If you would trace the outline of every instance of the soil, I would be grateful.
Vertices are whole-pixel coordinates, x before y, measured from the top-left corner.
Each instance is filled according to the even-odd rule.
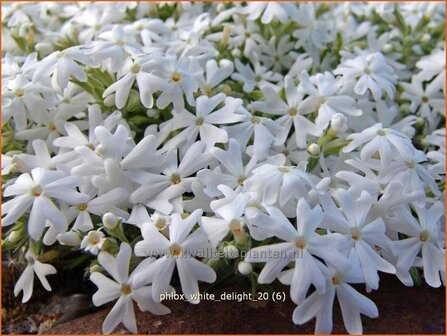
[[[171,308],[172,313],[164,316],[155,316],[148,313],[141,313],[136,309],[138,328],[139,334],[302,334],[314,334],[314,320],[302,326],[297,326],[292,323],[292,313],[295,305],[287,299],[283,302],[274,302],[270,299],[264,302],[210,301],[203,301],[196,306],[183,301],[169,301],[166,305]],[[445,334],[445,288],[434,289],[424,285],[420,287],[405,287],[393,276],[381,274],[381,285],[378,291],[367,294],[378,306],[380,315],[378,319],[369,319],[363,316],[363,333],[368,334]],[[61,323],[45,333],[51,334],[100,334],[102,322],[110,309],[109,308],[75,319],[67,323]],[[336,304],[334,311],[334,324],[333,333],[340,334],[346,334],[338,307]],[[114,333],[123,334],[128,332],[121,326],[116,329]],[[357,287],[363,294],[365,288]],[[218,297],[222,291],[215,292]],[[282,289],[287,293],[288,288]]]

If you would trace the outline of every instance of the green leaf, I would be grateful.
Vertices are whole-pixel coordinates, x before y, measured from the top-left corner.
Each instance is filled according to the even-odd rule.
[[[406,26],[405,20],[402,15],[398,9],[398,7],[396,7],[393,13],[396,19],[394,23],[399,30],[405,35],[406,35],[409,33],[407,24]]]
[[[336,139],[331,142],[324,147],[324,155],[327,156],[334,154],[338,154],[343,147],[347,146],[350,142],[351,141],[340,139]]]
[[[313,171],[318,164],[319,162],[319,157],[311,157],[309,160],[307,167],[307,171],[309,172]]]
[[[412,267],[409,271],[410,274],[413,280],[415,286],[420,287],[421,287],[423,283],[421,277],[420,272],[416,267]]]

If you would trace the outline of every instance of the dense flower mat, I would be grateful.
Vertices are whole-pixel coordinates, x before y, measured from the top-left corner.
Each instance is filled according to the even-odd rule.
[[[254,286],[278,281],[290,286],[289,296],[296,305],[292,318],[296,325],[316,318],[316,333],[331,333],[333,304],[339,304],[347,332],[362,333],[361,313],[374,319],[379,313],[375,303],[350,285],[363,283],[367,291],[379,290],[379,271],[394,274],[407,287],[424,281],[434,288],[445,283],[444,195],[445,189],[445,16],[443,3],[293,3],[289,2],[205,3],[96,2],[90,3],[2,3],[2,192],[3,253],[24,269],[13,290],[27,302],[32,294],[35,275],[44,288],[50,291],[54,264],[79,268],[99,288],[92,298],[95,306],[115,302],[103,325],[103,333],[111,333],[120,322],[131,332],[137,332],[134,307],[155,314],[170,314],[162,299],[175,292],[194,305],[200,301],[199,282],[212,283],[229,276]],[[178,278],[180,287],[170,287]]]

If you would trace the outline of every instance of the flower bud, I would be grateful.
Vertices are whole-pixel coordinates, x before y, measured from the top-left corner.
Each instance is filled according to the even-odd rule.
[[[148,117],[156,119],[157,118],[160,116],[160,111],[156,109],[148,109],[146,113]]]
[[[237,49],[233,49],[231,52],[232,56],[236,58],[240,58],[241,56],[241,50],[236,48]]]
[[[91,266],[89,270],[91,274],[92,273],[97,272],[102,272],[103,270],[103,269],[100,265],[94,264],[96,265]]]
[[[104,156],[105,152],[104,146],[100,144],[96,147],[95,151],[96,153],[97,154],[102,157]]]
[[[332,116],[331,121],[331,129],[337,132],[342,132],[346,130],[347,128],[347,119],[344,115],[340,113],[336,113],[336,114]]]
[[[15,230],[11,232],[8,236],[7,240],[12,243],[15,243],[19,241],[21,237],[21,233],[20,235],[19,231]]]
[[[52,44],[45,42],[38,42],[40,43],[36,43],[35,48],[36,51],[43,55],[48,55],[54,51]]]
[[[119,220],[114,214],[109,212],[109,213],[104,214],[102,218],[103,224],[107,229],[112,230],[117,227],[118,223],[119,225]]]
[[[250,103],[246,105],[246,108],[249,112],[254,113],[256,110],[251,103]]]
[[[239,251],[236,246],[232,245],[228,245],[223,248],[223,253],[225,257],[225,258],[230,259],[236,259],[239,255]]]
[[[425,137],[424,137],[420,139],[420,143],[423,147],[427,147],[431,145],[430,144]]]
[[[217,7],[216,8],[216,12],[218,13],[222,12],[225,8],[225,5],[222,3],[218,3]]]
[[[67,231],[69,232],[62,233],[57,236],[57,238],[60,244],[62,245],[66,245],[76,247],[80,245],[81,241],[79,234],[73,231]]]
[[[382,50],[385,53],[390,53],[393,49],[393,45],[389,43],[387,43],[383,45]]]
[[[320,145],[316,143],[313,143],[308,146],[308,152],[313,156],[318,156],[320,153],[320,149],[321,151]]]
[[[231,31],[231,27],[229,24],[225,24],[224,27],[222,37],[220,43],[220,47],[225,48],[227,47],[229,38],[230,36]]]
[[[232,93],[232,89],[231,86],[227,85],[226,84],[223,88],[223,92],[227,95],[230,95]]]
[[[415,126],[419,128],[423,127],[425,124],[424,118],[420,117],[417,117],[415,122]]]
[[[252,273],[252,268],[251,264],[245,261],[240,261],[238,265],[238,270],[241,274],[246,275],[248,275]]]
[[[425,43],[429,42],[431,38],[429,34],[428,33],[424,33],[426,34],[423,34],[420,40],[421,43]]]
[[[410,114],[410,105],[408,103],[404,103],[400,105],[400,113],[404,116],[406,116]]]
[[[115,94],[112,94],[110,95],[105,98],[104,98],[103,102],[105,106],[110,107],[114,107],[115,105]]]

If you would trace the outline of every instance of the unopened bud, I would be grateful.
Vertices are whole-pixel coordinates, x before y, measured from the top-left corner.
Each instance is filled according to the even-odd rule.
[[[337,132],[342,132],[346,130],[347,128],[347,119],[344,115],[340,113],[336,113],[336,114],[332,116],[331,121],[331,129]]]
[[[96,154],[97,154],[102,157],[102,155],[103,157],[105,153],[105,149],[103,145],[99,144],[96,148],[95,150]]]
[[[238,265],[238,270],[241,274],[246,275],[250,275],[252,272],[252,268],[251,264],[245,261],[240,261]]]
[[[80,245],[81,241],[79,234],[73,231],[68,231],[70,232],[67,232],[59,234],[57,238],[60,244],[63,245],[73,246],[76,247]]]
[[[421,43],[425,43],[429,42],[431,38],[429,34],[427,33],[426,33],[422,35],[421,40],[420,38]]]
[[[119,220],[114,214],[109,212],[109,213],[104,214],[102,218],[103,224],[107,229],[112,230],[117,227],[118,223],[119,225]]]
[[[225,24],[224,27],[222,37],[220,43],[220,47],[222,48],[226,48],[228,44],[228,42],[230,35],[231,31],[231,27],[229,24]]]
[[[419,117],[417,117],[415,122],[415,126],[419,128],[424,126],[425,124],[425,122],[423,118]]]
[[[110,95],[103,99],[105,100],[103,102],[105,106],[110,107],[116,106],[115,105],[115,94],[112,94]]]
[[[48,55],[54,51],[54,50],[53,46],[49,43],[45,42],[38,42],[40,43],[36,43],[35,48],[36,51],[43,55]]]
[[[103,268],[99,265],[96,264],[96,265],[91,266],[89,270],[90,270],[90,273],[98,272],[102,272],[103,270]]]
[[[400,105],[400,113],[404,116],[408,116],[406,115],[410,114],[410,105],[408,103],[404,103]]]
[[[223,3],[219,3],[216,8],[216,12],[218,13],[222,12],[225,8],[225,5]]]
[[[7,240],[12,243],[15,243],[19,241],[21,237],[21,233],[20,235],[19,231],[15,230],[11,232],[8,236]]]
[[[320,153],[321,147],[317,143],[313,143],[308,146],[308,152],[313,156],[318,156]]]
[[[232,56],[236,58],[240,58],[241,56],[241,50],[236,48],[237,49],[233,49],[231,52]]]
[[[385,53],[390,53],[393,49],[393,45],[389,43],[385,44],[384,44],[382,48],[382,51]]]
[[[236,246],[232,245],[228,245],[223,248],[223,253],[225,257],[225,258],[230,259],[236,259],[239,255],[239,251]]]
[[[146,114],[147,114],[148,117],[153,118],[155,119],[159,117],[160,113],[160,111],[156,109],[148,109]]]

